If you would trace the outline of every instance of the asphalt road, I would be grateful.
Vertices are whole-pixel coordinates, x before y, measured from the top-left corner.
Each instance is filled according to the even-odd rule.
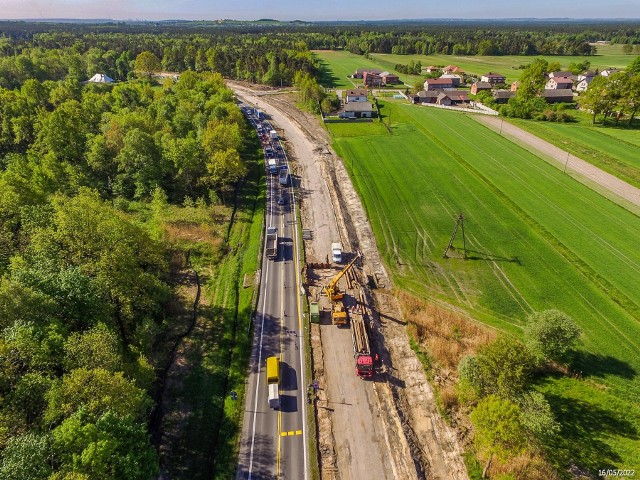
[[[236,479],[269,480],[277,479],[306,480],[308,476],[306,413],[307,391],[304,376],[303,326],[299,293],[301,289],[299,272],[296,267],[300,253],[297,242],[298,230],[293,189],[290,182],[287,186],[280,185],[278,176],[267,173],[266,227],[277,226],[279,239],[278,256],[275,260],[263,256],[260,291],[257,310],[254,319],[254,336],[250,370],[246,393],[246,400],[238,468]],[[266,358],[277,355],[280,359],[280,410],[274,410],[269,407],[266,377]],[[269,122],[257,119],[250,105],[239,104],[256,129],[261,126],[267,136],[272,127]],[[279,140],[272,140],[262,145],[272,147],[279,166],[289,164]]]

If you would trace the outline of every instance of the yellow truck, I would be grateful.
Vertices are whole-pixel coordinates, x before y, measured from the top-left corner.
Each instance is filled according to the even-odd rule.
[[[280,370],[278,357],[274,356],[266,358],[266,369],[268,392],[268,402],[270,407],[277,410],[280,406],[279,389],[279,378]]]

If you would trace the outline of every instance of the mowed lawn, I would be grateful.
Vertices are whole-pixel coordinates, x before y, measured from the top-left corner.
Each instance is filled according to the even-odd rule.
[[[621,128],[590,126],[582,124],[564,124],[552,122],[538,122],[530,120],[508,119],[512,123],[581,158],[635,186],[640,188],[640,130],[633,130]]]
[[[319,78],[320,83],[327,88],[351,88],[357,85],[362,85],[362,79],[352,79],[351,76],[357,69],[364,68],[375,68],[386,70],[399,76],[400,81],[404,82],[411,86],[416,79],[420,79],[422,77],[409,75],[401,74],[394,70],[395,65],[381,65],[380,63],[369,60],[363,56],[353,54],[347,51],[321,50],[314,50],[314,52],[322,62],[324,67],[324,72]],[[404,86],[399,84],[399,88],[407,88]]]
[[[393,134],[367,130],[371,124],[330,126],[338,153],[344,158],[370,218],[380,251],[398,286],[429,299],[459,306],[476,318],[517,335],[528,312],[554,308],[567,312],[582,326],[584,349],[577,363],[586,381],[554,379],[543,388],[556,399],[552,404],[567,427],[575,424],[591,434],[571,440],[572,456],[582,464],[596,470],[599,465],[615,465],[621,468],[640,467],[640,354],[640,248],[640,218],[606,200],[547,163],[462,114],[385,101],[382,112],[391,115]],[[463,212],[467,258],[442,258],[458,214]],[[602,416],[583,418],[566,412],[577,412],[580,405],[592,406]],[[452,255],[462,257],[463,240],[460,231]],[[609,419],[624,420],[624,428],[613,428]],[[607,448],[590,448],[596,440]],[[569,459],[559,454],[558,465]]]

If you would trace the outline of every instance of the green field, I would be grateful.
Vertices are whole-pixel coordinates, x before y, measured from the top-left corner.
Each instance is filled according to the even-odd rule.
[[[598,47],[598,55],[585,57],[575,56],[485,56],[421,55],[371,54],[371,59],[345,51],[339,51],[319,50],[315,52],[325,66],[324,74],[320,80],[323,85],[332,88],[339,88],[352,87],[353,83],[349,77],[357,68],[379,68],[393,72],[396,64],[407,64],[411,61],[420,61],[423,66],[434,65],[440,65],[444,66],[452,64],[459,66],[468,74],[480,76],[490,71],[502,73],[507,76],[507,82],[512,82],[519,79],[521,72],[517,67],[530,63],[535,58],[544,58],[550,62],[559,62],[563,69],[573,62],[591,61],[591,69],[597,68],[601,70],[608,67],[625,68],[636,56],[622,54],[622,45],[604,45]],[[419,76],[399,74],[401,80],[410,85],[424,77]]]
[[[640,232],[640,219],[588,189],[537,157],[459,113],[384,102],[382,112],[391,116],[393,135],[378,129],[369,133],[370,124],[329,126],[338,153],[343,157],[371,221],[381,253],[398,286],[429,299],[459,306],[476,318],[507,331],[518,333],[528,312],[554,308],[567,312],[582,326],[584,347],[577,364],[586,381],[551,380],[544,388],[552,397],[554,409],[567,428],[575,424],[591,433],[573,440],[573,449],[581,449],[580,463],[594,470],[600,465],[615,465],[621,468],[640,467],[640,380],[636,374],[640,369],[640,249],[636,248]],[[442,257],[459,212],[463,214],[468,259]],[[618,420],[623,416],[629,428],[611,429],[608,420],[567,415],[564,410],[578,411],[577,401]],[[559,466],[569,461],[560,452],[554,460]],[[462,256],[461,234],[455,242],[457,256]],[[591,449],[595,441],[603,443],[607,448]]]
[[[581,124],[565,124],[550,122],[539,122],[527,120],[509,119],[510,122],[581,158],[635,186],[640,188],[640,130],[632,130],[620,128],[593,126]]]
[[[416,81],[423,77],[401,74],[394,70],[395,65],[382,65],[380,62],[369,60],[363,56],[353,54],[346,51],[319,50],[314,52],[320,59],[323,65],[323,72],[319,79],[320,83],[325,86],[331,88],[349,88],[362,84],[362,80],[349,78],[357,69],[364,68],[379,68],[397,74],[402,82],[404,82],[411,86]],[[399,88],[405,88],[401,84]]]

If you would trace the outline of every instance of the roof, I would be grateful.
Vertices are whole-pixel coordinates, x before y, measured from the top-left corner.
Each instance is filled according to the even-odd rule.
[[[557,83],[573,83],[573,79],[568,77],[555,77],[555,75],[552,79]]]
[[[507,78],[503,75],[498,73],[492,72],[490,72],[482,76],[489,78]]]
[[[415,95],[421,98],[436,98],[443,91],[441,90],[432,90],[428,91],[422,90]]]
[[[554,78],[559,77],[570,77],[572,76],[572,72],[568,71],[557,71],[555,72],[551,72],[549,76]]]
[[[563,97],[568,96],[573,97],[573,93],[571,89],[544,89],[543,96],[547,98],[554,97]]]
[[[437,79],[426,79],[425,82],[429,85],[451,85],[453,81],[449,78],[439,78]]]
[[[468,95],[466,91],[456,90],[445,91],[440,91],[437,97],[439,101],[440,100],[447,97],[455,101],[469,101]]]
[[[499,98],[501,99],[505,98],[507,99],[515,97],[516,93],[516,92],[509,90],[497,90],[492,92],[493,97],[497,99]]]
[[[489,82],[485,82],[479,81],[472,84],[476,86],[476,89],[480,88],[481,89],[491,89],[492,87],[492,86]]]
[[[457,79],[461,80],[461,76],[457,74],[444,74],[439,77],[440,78],[444,78]]]
[[[364,72],[371,73],[378,73],[376,74],[382,73],[382,70],[375,68],[361,68],[363,69],[358,69],[355,71],[359,74],[366,73]]]
[[[347,90],[346,95],[349,96],[365,96],[365,98],[368,94],[368,91],[365,89],[350,89],[352,90]]]
[[[114,80],[105,74],[97,73],[89,79],[88,82],[97,83],[110,83],[114,82]]]
[[[396,77],[398,76],[394,74],[389,72],[384,72],[380,74],[380,76],[387,77]]]
[[[344,111],[347,112],[354,112],[373,111],[373,107],[371,103],[369,102],[357,102],[351,103],[351,102],[345,106]]]

